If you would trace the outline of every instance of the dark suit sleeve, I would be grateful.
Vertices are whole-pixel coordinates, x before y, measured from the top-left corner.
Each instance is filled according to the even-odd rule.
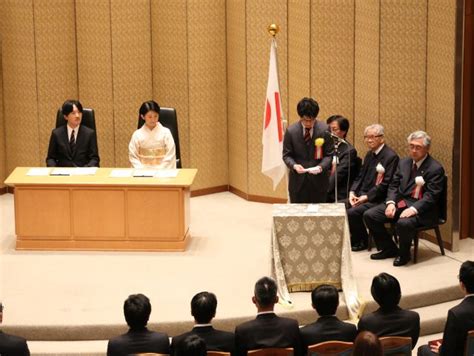
[[[353,191],[357,196],[362,183],[362,182],[365,177],[370,158],[369,159],[369,155],[372,153],[369,151],[364,158],[363,163],[359,172],[356,178],[350,188],[350,191]]]
[[[435,204],[437,204],[441,193],[443,188],[443,183],[445,174],[443,168],[440,166],[430,174],[426,176],[425,180],[426,182],[422,189],[423,190],[423,194],[421,199],[416,201],[412,206],[418,210],[418,214],[422,214],[428,210],[433,208]]]
[[[418,313],[416,313],[414,323],[415,321],[415,327],[411,336],[412,340],[412,349],[414,349],[417,343],[420,333],[420,318]]]
[[[399,161],[399,156],[391,152],[390,153],[387,158],[383,158],[383,163],[385,170],[383,181],[378,185],[374,185],[368,192],[367,194],[369,202],[382,201],[386,198],[388,189],[398,165]]]
[[[46,159],[46,163],[47,167],[53,167],[57,166],[57,159],[56,155],[57,149],[57,144],[56,137],[52,131],[50,138],[47,157]]]
[[[292,136],[293,136],[292,132],[288,129],[287,129],[284,135],[283,146],[283,160],[287,166],[290,170],[293,170],[293,166],[297,163],[296,162],[293,155],[294,155],[294,149]]]
[[[458,338],[463,332],[457,328],[459,322],[456,318],[455,314],[450,310],[448,313],[447,321],[445,327],[443,335],[443,339],[442,344],[440,350],[440,355],[445,356],[456,355],[457,350],[456,349],[456,345],[462,341]]]
[[[235,330],[235,355],[238,356],[245,356],[247,355],[247,351],[245,347],[244,346],[244,342],[243,342],[241,333],[239,329],[239,327],[238,326]]]
[[[403,177],[402,170],[403,161],[400,161],[398,165],[395,173],[389,186],[386,201],[392,201],[396,203],[402,198],[400,192],[399,188],[402,177]]]
[[[99,167],[99,161],[100,161],[98,153],[97,138],[96,133],[94,130],[91,134],[89,146],[88,157],[89,161],[86,166],[91,167]]]
[[[325,171],[330,171],[332,164],[332,159],[334,152],[334,148],[333,141],[325,124],[318,123],[318,131],[317,137],[324,137],[323,151],[324,155],[323,158],[318,165]]]

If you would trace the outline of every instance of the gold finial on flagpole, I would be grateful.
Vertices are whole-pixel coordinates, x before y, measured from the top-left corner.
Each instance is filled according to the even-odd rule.
[[[280,29],[278,25],[274,23],[273,23],[269,25],[267,29],[268,33],[275,37],[278,33]]]

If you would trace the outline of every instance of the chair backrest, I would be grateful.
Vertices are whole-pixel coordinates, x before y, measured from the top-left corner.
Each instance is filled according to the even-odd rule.
[[[352,342],[334,341],[328,341],[324,342],[308,346],[308,351],[307,356],[348,356],[352,354],[353,346],[354,346]]]
[[[86,126],[96,131],[96,136],[97,134],[95,119],[95,114],[93,109],[89,108],[83,108],[83,113],[82,117],[81,124],[82,125]],[[56,128],[66,124],[67,121],[64,118],[64,116],[60,107],[57,112],[56,124]]]
[[[439,198],[438,207],[439,205],[439,223],[440,225],[445,223],[447,219],[447,198],[448,188],[447,190],[448,177],[445,175],[443,183],[443,188]]]
[[[207,351],[207,356],[230,356],[231,353],[230,352],[216,351]]]
[[[137,356],[169,356],[169,354],[165,354],[153,353],[137,353],[132,355]]]
[[[162,125],[170,130],[175,144],[176,152],[176,164],[177,168],[182,168],[182,164],[180,156],[180,152],[179,135],[176,108],[160,107],[159,121]],[[139,118],[137,128],[141,128],[145,122],[143,119]]]
[[[293,348],[265,348],[263,349],[251,350],[247,352],[247,355],[258,356],[293,356]]]
[[[469,331],[467,336],[465,350],[465,356],[470,356],[474,355],[474,330],[470,330],[472,331]]]
[[[412,341],[410,337],[387,336],[379,338],[383,348],[383,355],[409,356],[413,355],[412,354],[412,347],[411,343]]]

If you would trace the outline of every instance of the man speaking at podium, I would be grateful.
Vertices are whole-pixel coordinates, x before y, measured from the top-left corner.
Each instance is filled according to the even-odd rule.
[[[290,170],[289,177],[289,187],[290,203],[325,203],[326,201],[333,150],[332,141],[326,124],[316,120],[319,110],[319,105],[313,98],[302,98],[297,106],[297,112],[301,120],[289,126],[284,136],[283,149],[283,159],[285,163]]]
[[[94,130],[81,124],[83,108],[80,102],[76,100],[66,100],[62,107],[62,113],[67,123],[56,128],[52,131],[48,151],[46,162],[48,167],[99,167],[99,159],[96,134]]]

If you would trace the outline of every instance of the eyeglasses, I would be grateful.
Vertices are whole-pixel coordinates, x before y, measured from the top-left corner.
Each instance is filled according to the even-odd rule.
[[[384,135],[364,135],[364,139],[367,140],[375,140],[373,139],[381,137]]]

